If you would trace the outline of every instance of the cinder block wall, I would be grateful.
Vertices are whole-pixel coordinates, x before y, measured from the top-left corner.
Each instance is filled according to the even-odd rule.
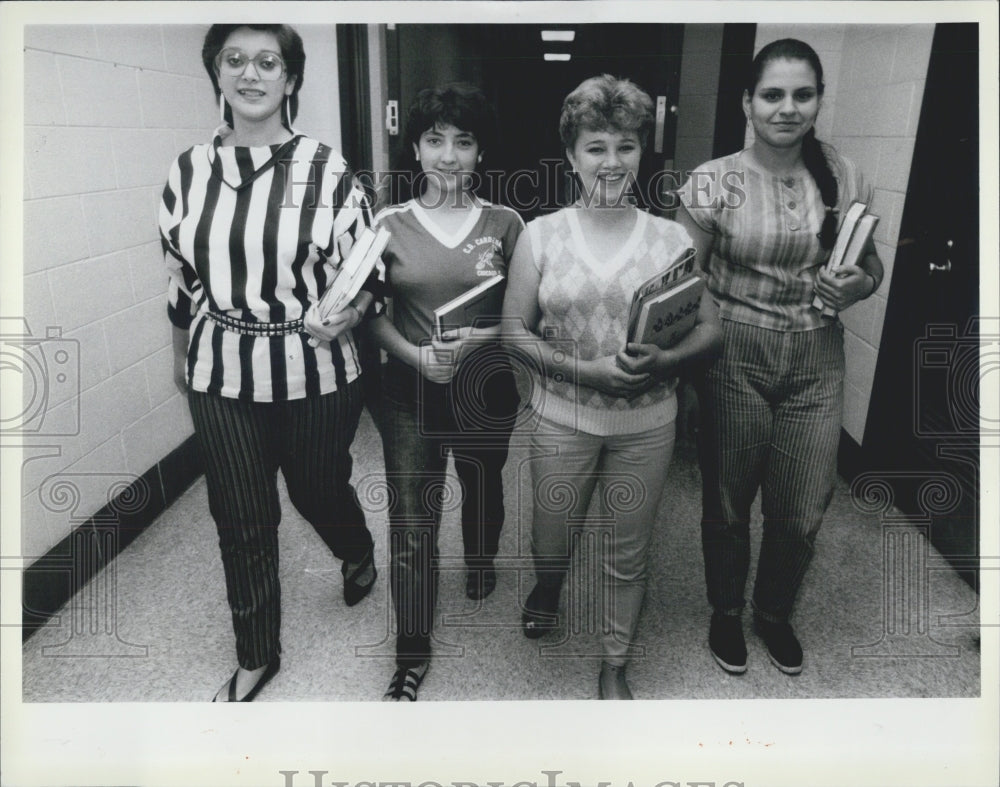
[[[934,26],[926,25],[758,25],[755,50],[778,38],[795,37],[805,41],[816,49],[824,66],[826,89],[817,128],[818,137],[833,144],[841,153],[855,162],[875,189],[873,211],[881,217],[875,236],[877,249],[887,271],[883,283],[877,294],[840,314],[845,327],[846,370],[844,428],[858,444],[862,444],[886,310],[886,306],[927,71]]]
[[[875,234],[876,246],[887,273],[878,293],[843,313],[847,367],[845,394],[845,429],[861,445],[864,431],[886,311],[887,302],[929,62],[934,26],[930,24],[868,28],[848,27],[845,33],[840,79],[840,92],[833,124],[832,141],[844,154],[858,163],[873,184],[875,211],[882,218]]]
[[[185,399],[176,392],[171,379],[170,329],[165,310],[166,278],[156,228],[157,205],[170,162],[181,150],[210,138],[220,115],[199,55],[206,26],[172,25],[45,25],[25,28],[24,316],[34,336],[45,336],[47,327],[61,328],[66,347],[80,356],[80,375],[63,385],[51,385],[42,435],[26,441],[22,479],[22,555],[30,560],[45,553],[107,503],[122,487],[147,471],[192,434]],[[335,26],[301,26],[308,60],[296,127],[340,148],[340,126]]]

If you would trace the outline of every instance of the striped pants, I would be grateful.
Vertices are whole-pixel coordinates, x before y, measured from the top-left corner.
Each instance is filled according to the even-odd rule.
[[[784,332],[723,320],[724,352],[707,374],[701,395],[700,460],[703,484],[702,540],[709,602],[716,611],[738,615],[745,605],[744,594],[750,563],[750,509],[759,489],[762,497],[763,533],[752,603],[754,610],[766,619],[785,621],[790,617],[797,593],[813,555],[814,541],[833,491],[843,408],[844,356],[842,326],[838,323],[812,331]]]
[[[277,529],[281,516],[277,486],[277,470],[281,469],[291,501],[304,518],[309,521],[337,558],[354,562],[361,560],[373,543],[350,482],[352,463],[349,448],[355,434],[364,400],[360,378],[343,389],[323,396],[273,403],[248,402],[192,391],[188,395],[191,414],[204,462],[210,510],[217,527],[239,664],[249,670],[268,664],[280,651],[280,594]]]

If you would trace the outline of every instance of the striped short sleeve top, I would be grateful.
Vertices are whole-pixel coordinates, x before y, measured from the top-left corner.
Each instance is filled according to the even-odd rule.
[[[193,390],[252,401],[283,401],[328,393],[347,385],[361,373],[358,353],[350,330],[314,349],[303,332],[277,336],[248,336],[226,329],[206,317],[210,311],[253,322],[277,323],[298,320],[332,281],[346,246],[367,220],[363,192],[353,183],[342,157],[323,143],[300,134],[284,145],[239,148],[221,144],[232,129],[222,126],[211,143],[196,145],[179,156],[172,164],[159,208],[159,227],[168,274],[168,316],[176,327],[189,328],[188,383]]]
[[[744,151],[707,162],[695,169],[678,194],[696,224],[714,236],[713,252],[707,273],[708,287],[719,303],[721,318],[777,330],[798,331],[818,329],[828,322],[811,306],[817,274],[830,254],[819,245],[818,234],[826,210],[814,180],[807,173],[800,177],[778,177],[755,167]],[[822,146],[838,184],[838,208],[841,219],[853,200],[871,203],[872,193],[853,163],[839,155],[830,145]]]

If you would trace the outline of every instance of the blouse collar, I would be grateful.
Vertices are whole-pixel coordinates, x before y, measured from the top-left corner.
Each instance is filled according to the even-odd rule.
[[[224,146],[222,142],[235,132],[228,124],[223,124],[215,130],[212,144],[208,147],[207,154],[213,173],[231,188],[238,191],[248,187],[265,172],[274,167],[278,160],[291,154],[298,142],[304,135],[291,128],[292,138],[283,143],[269,145],[244,147]],[[242,176],[248,162],[252,168],[248,175]],[[269,157],[261,161],[269,153]]]

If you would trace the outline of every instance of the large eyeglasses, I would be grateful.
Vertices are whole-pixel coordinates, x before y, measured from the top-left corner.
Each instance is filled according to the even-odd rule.
[[[216,68],[221,76],[230,77],[239,77],[243,75],[251,61],[259,78],[264,81],[275,81],[281,78],[286,72],[286,65],[278,54],[267,51],[261,51],[251,59],[243,50],[228,48],[221,51],[215,59]]]

